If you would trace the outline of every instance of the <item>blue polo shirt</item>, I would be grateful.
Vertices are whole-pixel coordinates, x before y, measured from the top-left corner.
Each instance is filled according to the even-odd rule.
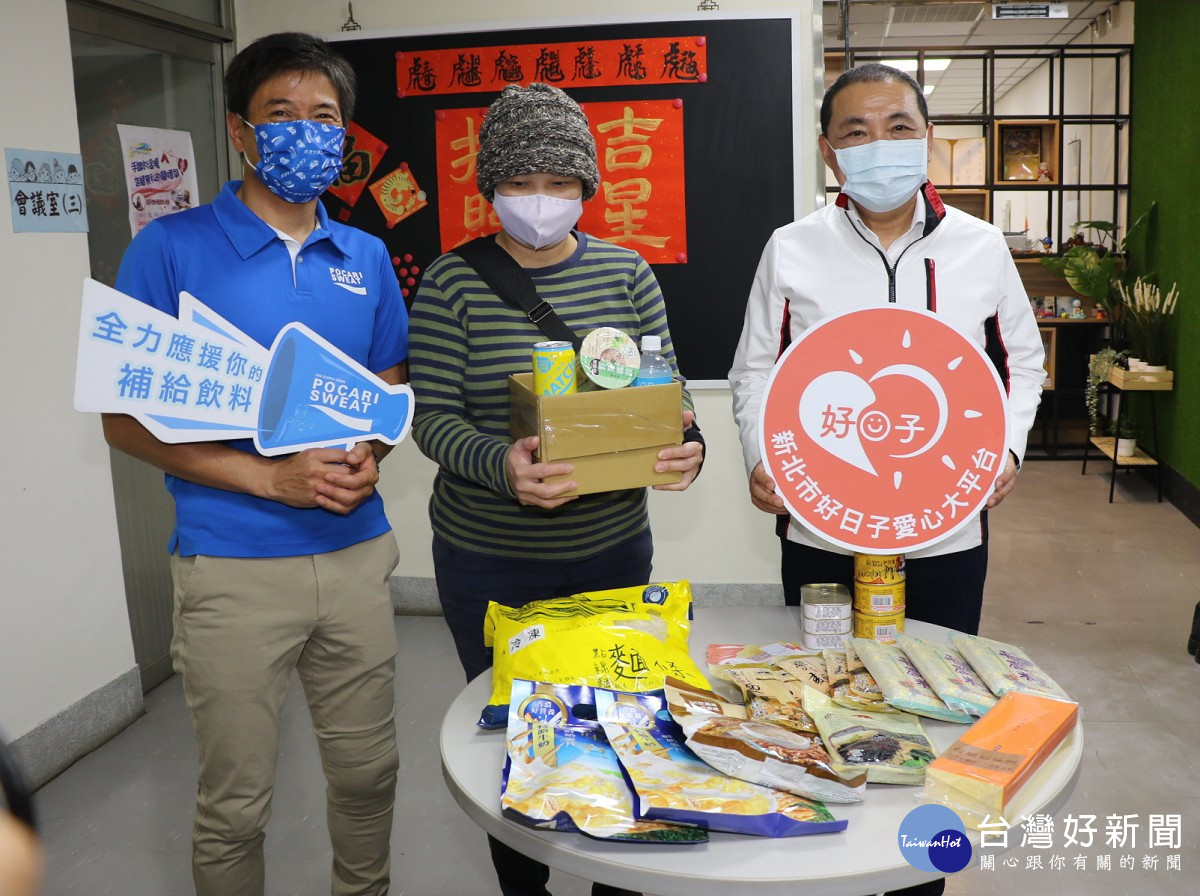
[[[211,204],[154,220],[133,241],[123,257],[115,287],[120,291],[177,317],[180,291],[189,292],[265,347],[270,347],[279,331],[294,320],[305,324],[371,371],[383,371],[407,359],[407,313],[386,247],[378,238],[330,220],[322,204],[317,203],[317,227],[301,247],[294,268],[287,248],[277,234],[235,195],[242,182],[230,181]],[[176,525],[168,547],[184,556],[267,557],[322,553],[355,545],[390,530],[378,493],[344,517],[318,508],[298,509],[254,496],[206,487],[167,475],[166,484],[175,501]],[[229,446],[254,453],[251,440],[234,440]]]

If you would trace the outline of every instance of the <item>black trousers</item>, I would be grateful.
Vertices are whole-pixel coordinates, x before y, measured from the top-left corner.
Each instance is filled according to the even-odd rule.
[[[435,576],[442,608],[468,682],[491,665],[490,650],[483,645],[483,622],[488,600],[517,608],[532,601],[577,593],[649,584],[653,546],[651,532],[647,530],[593,557],[575,561],[524,561],[461,550],[436,537],[433,542]],[[503,896],[548,896],[549,867],[488,836],[489,847]],[[639,896],[633,892],[593,882],[592,896]]]
[[[905,616],[971,634],[978,633],[987,568],[988,551],[986,541],[977,547],[964,551],[927,558],[905,560]],[[820,583],[838,583],[846,585],[852,595],[854,587],[853,557],[826,551],[789,541],[785,537],[782,541],[781,573],[786,603],[790,606],[800,606],[802,585]]]

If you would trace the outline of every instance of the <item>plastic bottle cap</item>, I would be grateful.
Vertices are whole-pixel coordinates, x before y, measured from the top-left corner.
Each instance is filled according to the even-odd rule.
[[[661,351],[661,337],[657,335],[642,335],[640,350],[644,352],[647,351]]]

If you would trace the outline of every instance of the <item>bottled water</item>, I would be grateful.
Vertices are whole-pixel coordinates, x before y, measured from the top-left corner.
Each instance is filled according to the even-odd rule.
[[[673,372],[669,363],[661,354],[661,337],[654,335],[644,335],[641,339],[640,353],[641,359],[639,371],[632,383],[633,387],[666,384],[673,382]]]

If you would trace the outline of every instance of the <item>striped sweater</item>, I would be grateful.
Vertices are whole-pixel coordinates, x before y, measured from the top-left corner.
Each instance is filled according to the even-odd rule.
[[[507,375],[530,372],[532,345],[548,338],[520,312],[493,294],[466,262],[452,252],[437,259],[427,268],[410,311],[409,373],[417,404],[412,434],[422,452],[439,465],[429,506],[433,533],[457,547],[481,553],[524,559],[572,560],[592,556],[648,528],[645,488],[581,496],[552,511],[520,504],[506,481],[504,462],[510,444]],[[638,341],[642,335],[657,334],[662,338],[662,352],[678,373],[661,292],[650,267],[636,252],[578,233],[579,248],[567,260],[550,267],[529,270],[540,298],[552,304],[563,322],[581,337],[599,326],[616,326]]]

